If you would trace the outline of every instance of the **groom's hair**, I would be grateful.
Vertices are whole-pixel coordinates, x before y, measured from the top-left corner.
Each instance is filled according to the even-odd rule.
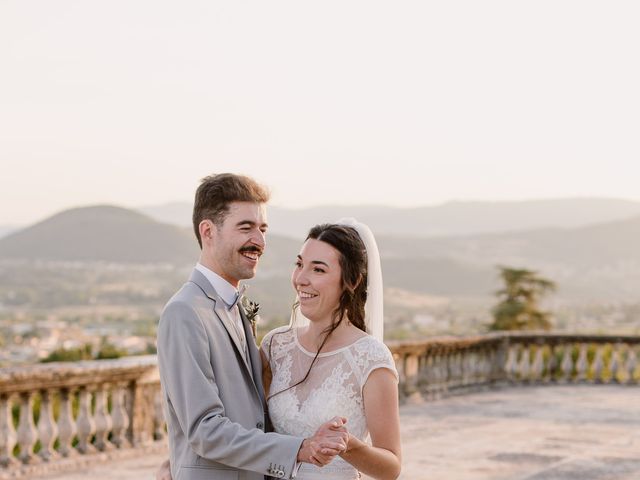
[[[202,179],[200,185],[196,191],[192,219],[196,237],[201,248],[202,244],[198,225],[204,220],[209,219],[217,226],[221,226],[229,211],[229,207],[232,202],[244,202],[265,203],[269,201],[270,195],[268,189],[251,178],[247,176],[228,173],[210,175]]]

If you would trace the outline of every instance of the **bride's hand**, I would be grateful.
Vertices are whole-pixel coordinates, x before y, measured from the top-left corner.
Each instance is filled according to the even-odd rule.
[[[321,467],[329,463],[338,455],[346,451],[348,442],[349,435],[345,426],[347,419],[342,417],[335,417],[321,426],[310,439],[306,439],[300,452],[299,461],[304,461]]]

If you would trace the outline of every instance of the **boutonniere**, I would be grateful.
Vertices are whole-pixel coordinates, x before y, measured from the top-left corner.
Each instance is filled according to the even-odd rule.
[[[243,296],[241,300],[241,303],[247,319],[250,323],[252,332],[255,340],[257,337],[257,323],[259,319],[258,310],[259,312],[259,303],[254,302]]]

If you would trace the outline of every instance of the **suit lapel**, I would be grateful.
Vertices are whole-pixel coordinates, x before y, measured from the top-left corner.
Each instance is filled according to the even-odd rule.
[[[215,313],[222,323],[227,331],[237,351],[240,355],[247,370],[251,369],[247,363],[247,361],[242,344],[233,323],[235,320],[227,308],[225,303],[220,299],[219,301],[214,300],[214,311]]]
[[[248,365],[240,340],[237,335],[236,330],[231,322],[235,321],[228,310],[225,303],[217,293],[211,284],[202,273],[194,269],[189,280],[199,286],[202,290],[214,303],[213,309],[216,316],[222,324],[227,332],[231,340],[233,345],[241,359],[242,363],[252,379],[261,399],[263,396],[261,390],[255,384],[256,378],[261,379],[261,376],[255,377],[254,359],[251,356],[251,347],[257,351],[254,343],[252,334],[250,332],[246,338],[252,365]],[[246,322],[243,316],[243,310],[240,308],[241,315],[246,334]]]
[[[259,388],[258,385],[262,386],[262,365],[259,351],[255,342],[250,324],[242,307],[240,307],[240,312],[246,340],[247,338],[247,346],[252,369],[254,382],[261,397],[264,402],[264,397],[263,388]]]

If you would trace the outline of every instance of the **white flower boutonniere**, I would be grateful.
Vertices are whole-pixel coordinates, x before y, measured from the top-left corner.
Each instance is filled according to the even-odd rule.
[[[259,312],[259,303],[254,302],[243,296],[241,300],[241,303],[246,316],[251,325],[252,334],[255,340],[257,337],[257,323],[259,319],[258,310]]]

